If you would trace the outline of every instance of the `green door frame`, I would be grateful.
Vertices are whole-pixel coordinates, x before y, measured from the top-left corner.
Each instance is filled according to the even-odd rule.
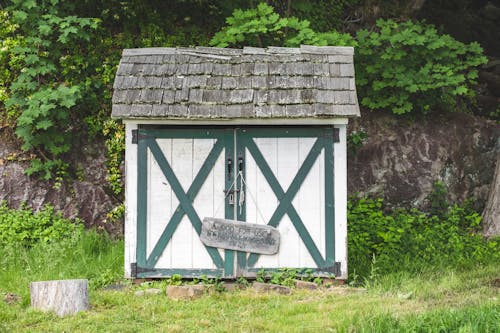
[[[267,225],[277,227],[283,216],[287,214],[312,257],[317,267],[304,267],[298,269],[311,269],[329,272],[335,265],[334,181],[333,156],[336,130],[332,127],[279,127],[209,128],[191,127],[187,128],[171,127],[160,128],[143,126],[136,134],[138,147],[137,244],[137,261],[133,270],[134,276],[140,278],[169,276],[179,274],[184,277],[194,277],[202,275],[213,277],[231,277],[244,275],[257,270],[254,266],[259,258],[258,254],[224,250],[224,260],[216,248],[205,246],[216,268],[214,269],[194,269],[156,268],[155,266],[183,217],[187,215],[190,222],[199,236],[201,232],[201,220],[192,204],[197,194],[206,180],[219,156],[224,151],[224,163],[226,169],[228,159],[232,159],[234,172],[228,177],[224,171],[226,189],[230,187],[239,166],[238,160],[243,157],[246,150],[250,153],[279,201],[278,206]],[[292,204],[294,198],[322,150],[324,150],[325,166],[325,259],[321,254]],[[317,139],[290,185],[286,191],[282,188],[253,139],[264,137],[312,137]],[[180,202],[148,257],[146,252],[147,236],[147,218],[148,176],[147,161],[148,151],[150,151]],[[216,141],[186,193],[184,191],[175,174],[156,141],[160,138],[210,138]],[[235,208],[229,204],[226,197],[225,204],[225,219],[234,219]],[[244,206],[236,211],[236,220],[246,221],[246,211]],[[247,171],[243,160],[242,173]],[[277,269],[270,267],[264,269],[269,271]],[[237,265],[235,270],[235,252]]]

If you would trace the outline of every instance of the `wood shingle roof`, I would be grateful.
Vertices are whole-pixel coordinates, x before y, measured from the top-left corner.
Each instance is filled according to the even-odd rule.
[[[298,48],[288,48],[274,47],[262,48],[246,47],[242,49],[228,49],[204,47],[188,48],[159,48],[127,49],[123,51],[114,84],[112,118],[155,118],[159,119],[176,118],[220,119],[243,118],[298,118],[321,117],[347,117],[360,116],[355,85],[352,47],[310,46],[302,46]]]

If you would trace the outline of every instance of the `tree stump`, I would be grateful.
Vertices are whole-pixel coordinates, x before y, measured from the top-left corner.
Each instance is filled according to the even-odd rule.
[[[30,283],[31,307],[45,311],[54,311],[60,316],[77,313],[77,312],[87,310],[89,306],[88,295],[88,280],[84,279],[78,279],[74,280],[59,280],[34,282]]]

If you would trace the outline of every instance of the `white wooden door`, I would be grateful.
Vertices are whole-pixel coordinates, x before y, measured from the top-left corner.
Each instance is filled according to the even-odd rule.
[[[245,210],[239,212],[238,219],[253,223],[272,225],[279,230],[281,237],[279,251],[276,255],[239,254],[237,267],[239,274],[248,275],[262,269],[269,270],[284,268],[310,269],[319,273],[332,273],[339,274],[340,269],[335,260],[335,223],[334,200],[334,144],[338,137],[338,132],[333,127],[287,127],[281,128],[243,128],[239,130],[237,145],[237,153],[245,158]]]

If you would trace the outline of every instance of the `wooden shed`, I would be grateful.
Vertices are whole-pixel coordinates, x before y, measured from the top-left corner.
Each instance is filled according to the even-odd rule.
[[[178,274],[188,278],[203,275],[229,278],[240,276],[252,277],[261,269],[272,271],[281,268],[311,269],[319,275],[347,278],[347,243],[346,209],[347,197],[346,130],[348,118],[360,116],[355,85],[352,47],[326,47],[302,46],[298,49],[281,47],[230,49],[201,47],[191,48],[152,48],[124,50],[114,84],[112,117],[122,119],[126,127],[126,161],[125,276],[134,278],[163,277]]]

